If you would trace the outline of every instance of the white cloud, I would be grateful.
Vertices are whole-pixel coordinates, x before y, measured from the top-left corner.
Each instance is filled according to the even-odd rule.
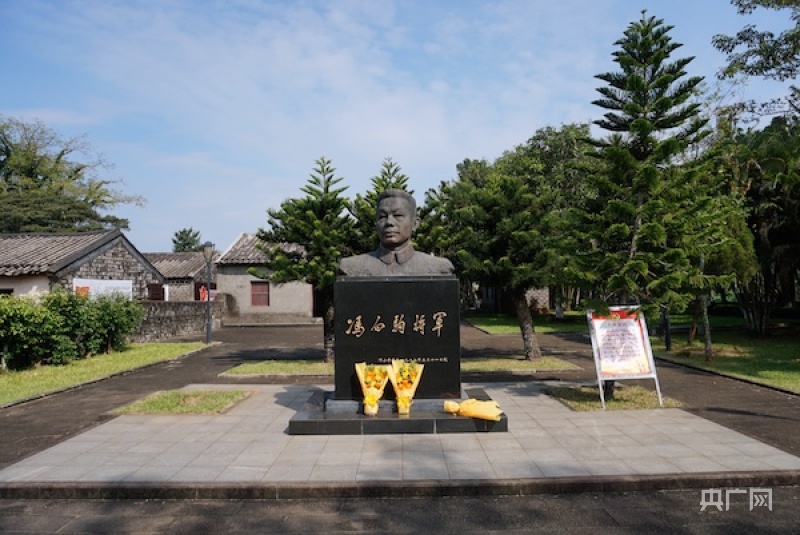
[[[602,114],[590,104],[600,83],[592,76],[614,68],[610,54],[629,21],[639,18],[642,6],[667,20],[688,43],[680,52],[698,55],[697,64],[708,76],[724,59],[708,45],[711,33],[742,25],[727,0],[713,0],[713,9],[726,14],[707,21],[695,21],[696,3],[685,0],[658,3],[626,0],[535,2],[523,1],[364,1],[310,2],[253,0],[157,2],[141,0],[60,3],[31,1],[8,7],[0,24],[0,44],[19,51],[14,64],[28,74],[20,83],[0,88],[6,114],[35,116],[57,128],[80,131],[115,164],[131,192],[148,198],[146,209],[127,207],[119,216],[131,218],[133,242],[145,250],[168,249],[173,232],[189,225],[219,244],[266,223],[265,210],[298,193],[319,156],[329,157],[353,194],[363,192],[388,155],[402,166],[418,194],[455,174],[455,165],[465,158],[493,158],[529,138],[538,128],[594,119]]]

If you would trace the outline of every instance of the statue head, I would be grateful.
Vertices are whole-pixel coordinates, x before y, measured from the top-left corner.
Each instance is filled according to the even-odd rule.
[[[394,250],[402,248],[409,242],[413,233],[419,225],[420,221],[416,211],[416,203],[414,199],[408,192],[398,189],[387,189],[379,195],[376,216],[376,227],[381,244],[385,249]]]

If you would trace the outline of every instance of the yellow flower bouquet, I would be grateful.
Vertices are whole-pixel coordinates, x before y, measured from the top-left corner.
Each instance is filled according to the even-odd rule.
[[[376,415],[379,407],[379,401],[383,395],[385,387],[389,380],[390,372],[390,367],[385,365],[368,364],[364,362],[355,364],[355,370],[360,383],[364,397],[363,401],[364,411],[364,415]]]
[[[449,401],[444,401],[444,409],[446,413],[462,416],[493,421],[500,421],[503,412],[495,401],[481,401],[471,398],[461,402]]]
[[[415,362],[398,359],[391,360],[390,378],[396,394],[397,406],[398,414],[409,414],[412,400],[422,375],[424,365]]]

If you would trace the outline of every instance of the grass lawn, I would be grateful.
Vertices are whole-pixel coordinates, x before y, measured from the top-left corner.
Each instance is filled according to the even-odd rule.
[[[736,316],[710,316],[709,320],[712,330],[720,328],[745,328],[745,323],[742,315]],[[670,322],[672,327],[687,328],[692,324],[692,318],[690,315],[671,315]],[[661,319],[657,317],[651,318],[647,317],[648,326],[656,326]],[[698,319],[698,325],[702,331],[702,319]]]
[[[174,390],[157,392],[126,406],[115,410],[114,414],[219,414],[227,410],[237,403],[250,396],[250,392],[239,390],[196,390],[190,391]]]
[[[557,319],[552,316],[544,316],[538,315],[533,317],[535,332],[540,333],[563,332],[588,332],[588,325],[585,313],[569,312],[564,319]],[[516,316],[501,314],[483,314],[471,313],[465,315],[461,318],[474,326],[491,334],[520,334],[520,329]]]
[[[462,372],[526,372],[549,371],[570,370],[580,370],[580,368],[563,360],[550,356],[544,356],[540,359],[531,361],[519,358],[508,357],[498,358],[470,358],[461,360],[461,368]]]
[[[226,371],[225,375],[244,376],[280,375],[287,376],[291,375],[334,376],[334,365],[319,361],[297,360],[264,360],[266,361],[252,362],[243,364]],[[567,362],[554,357],[547,357],[534,361],[511,357],[505,358],[479,358],[461,359],[461,372],[526,372],[564,370],[573,370],[578,368]]]
[[[91,381],[158,362],[174,359],[205,346],[200,341],[189,343],[159,343],[133,344],[125,351],[78,360],[63,366],[42,366],[27,370],[0,373],[0,405],[45,394],[82,383]]]
[[[244,376],[279,375],[316,376],[334,376],[334,367],[333,363],[326,363],[320,360],[265,360],[263,361],[251,362],[245,363],[225,371],[223,375]]]
[[[540,333],[567,332],[589,332],[588,323],[585,312],[569,311],[563,319],[557,319],[552,315],[547,316],[537,315],[533,316],[535,332]],[[521,334],[516,316],[505,314],[468,313],[461,317],[474,326],[491,334]],[[741,316],[712,316],[710,320],[712,331],[716,328],[745,328],[744,321]],[[688,328],[692,319],[690,315],[674,315],[669,319],[673,328]],[[647,317],[648,327],[656,327],[661,318]]]
[[[702,338],[689,346],[685,340],[673,335],[672,351],[666,352],[663,340],[652,338],[651,343],[654,353],[660,358],[686,364],[785,389],[800,393],[800,337],[794,332],[780,333],[764,338],[752,337],[742,332],[719,331],[715,333],[712,328],[712,346],[714,354],[711,364],[704,361]]]
[[[703,355],[702,334],[698,334],[698,339],[691,347],[685,343],[687,329],[691,322],[690,315],[676,315],[671,317],[673,347],[671,352],[666,353],[662,337],[651,337],[651,346],[656,356],[772,386],[800,393],[800,331],[795,320],[775,320],[774,334],[766,338],[751,337],[745,331],[744,319],[740,316],[711,316],[712,339],[715,355],[712,363],[706,363]],[[585,315],[572,311],[564,320],[538,316],[533,319],[537,333],[563,332],[589,332]],[[492,334],[519,334],[519,329],[515,315],[466,314],[463,319]],[[648,325],[653,328],[660,318],[648,318]]]
[[[625,385],[617,382],[614,394],[614,398],[606,402],[606,410],[652,409],[660,407],[657,393],[636,385]],[[546,393],[560,400],[575,411],[584,411],[603,410],[598,387],[560,388],[547,388]],[[664,397],[662,393],[663,407],[680,407],[681,403],[675,399]]]

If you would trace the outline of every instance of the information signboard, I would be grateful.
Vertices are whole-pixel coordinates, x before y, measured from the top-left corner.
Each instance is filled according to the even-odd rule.
[[[605,410],[604,381],[611,381],[631,379],[654,379],[660,405],[663,405],[661,394],[644,315],[637,307],[610,307],[608,314],[601,314],[591,310],[587,314],[602,405]]]
[[[102,295],[120,294],[128,299],[132,299],[133,295],[133,280],[109,280],[89,279],[75,278],[73,281],[73,291],[77,294],[95,297]]]

